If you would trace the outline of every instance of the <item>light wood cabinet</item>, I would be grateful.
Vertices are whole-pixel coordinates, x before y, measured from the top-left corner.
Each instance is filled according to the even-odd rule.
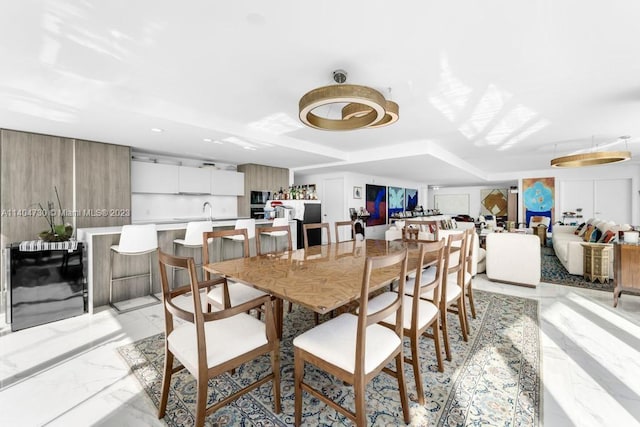
[[[176,165],[131,161],[131,192],[138,193],[178,194],[180,190],[179,185],[180,178],[179,173],[179,166]]]
[[[211,194],[211,170],[208,168],[203,168],[184,166],[178,166],[179,178],[179,193],[186,194]]]
[[[219,170],[211,170],[211,194],[216,195],[245,196],[245,174],[241,172]]]
[[[238,196],[238,216],[242,217],[246,217],[250,216],[250,197],[251,191],[272,191],[289,187],[289,170],[285,168],[279,168],[266,166],[255,164],[238,165],[237,170],[244,173],[244,196]]]
[[[615,285],[614,294],[614,307],[616,307],[621,296],[622,292],[628,292],[640,294],[640,244],[618,243],[614,245],[614,281]]]
[[[130,166],[131,151],[130,147],[79,140],[75,140],[76,168],[76,228],[115,226],[129,224],[131,223],[131,198],[130,193],[131,183]]]

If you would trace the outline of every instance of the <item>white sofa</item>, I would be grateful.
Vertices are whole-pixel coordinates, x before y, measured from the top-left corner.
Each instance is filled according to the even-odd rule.
[[[584,274],[583,257],[583,248],[582,244],[585,243],[582,236],[574,234],[578,226],[558,225],[554,225],[552,235],[552,243],[556,256],[568,272],[568,273],[581,276]],[[596,226],[602,231],[606,229],[611,229],[617,231],[621,228],[611,223],[604,223]],[[613,279],[613,251],[611,251],[609,257],[609,277]]]
[[[529,234],[501,232],[503,233],[489,233],[486,237],[486,275],[491,280],[517,284],[534,287],[539,284],[541,275],[541,264],[540,241],[537,236]]]

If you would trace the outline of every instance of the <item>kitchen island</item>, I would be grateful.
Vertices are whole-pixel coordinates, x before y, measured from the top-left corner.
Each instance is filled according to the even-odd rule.
[[[86,269],[88,300],[88,312],[93,313],[94,309],[108,304],[109,298],[110,247],[119,243],[122,226],[108,227],[81,228],[77,229],[77,239],[85,244],[86,252]],[[159,250],[173,254],[174,250],[173,240],[184,238],[187,223],[184,219],[169,219],[146,222],[156,224]],[[114,265],[113,278],[146,273],[149,267],[148,258],[144,256],[134,257],[120,255]],[[148,277],[131,278],[120,286],[114,287],[114,300],[128,299],[149,294]],[[160,278],[158,266],[157,253],[154,253],[152,263],[153,294],[161,294]],[[235,227],[236,218],[214,219],[214,229],[231,229]],[[272,225],[272,220],[256,220],[256,228]],[[292,239],[296,240],[296,222],[291,220],[290,224]],[[255,239],[251,239],[250,244],[251,255],[255,254]],[[219,248],[213,247],[213,259],[219,258]],[[189,220],[205,220],[202,218],[190,218]],[[225,247],[225,253],[231,250]]]

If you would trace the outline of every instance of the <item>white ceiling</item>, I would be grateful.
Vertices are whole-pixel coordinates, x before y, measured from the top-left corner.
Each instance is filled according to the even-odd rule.
[[[586,149],[631,150],[637,159],[640,154],[640,2],[635,0],[607,1],[423,1],[268,1],[68,0],[3,1],[0,17],[0,127],[129,145],[140,151],[165,153],[223,163],[258,163],[295,169],[297,174],[340,170],[404,179],[432,185],[464,185],[520,176],[524,171],[548,169],[550,158]],[[331,71],[341,68],[348,72],[348,83],[372,86],[400,105],[400,120],[390,127],[342,132],[327,132],[304,127],[297,118],[299,97],[315,87],[332,84]],[[631,135],[626,144],[617,137]]]

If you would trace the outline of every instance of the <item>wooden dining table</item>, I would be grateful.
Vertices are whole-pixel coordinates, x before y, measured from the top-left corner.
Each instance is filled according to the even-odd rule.
[[[242,283],[256,288],[276,297],[276,317],[279,331],[282,326],[282,300],[300,305],[320,314],[326,313],[344,306],[360,298],[365,261],[366,257],[385,255],[409,249],[408,271],[415,271],[418,263],[418,244],[410,242],[368,239],[363,241],[349,241],[315,246],[303,249],[230,260],[207,264],[202,267],[210,273],[221,275],[232,281]],[[391,283],[398,278],[398,268],[388,268],[374,273],[371,278],[370,291],[375,291]],[[425,260],[425,266],[435,262],[435,258]]]

